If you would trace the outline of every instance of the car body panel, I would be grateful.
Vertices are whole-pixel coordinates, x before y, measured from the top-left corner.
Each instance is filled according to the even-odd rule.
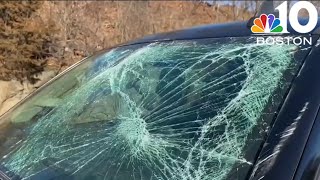
[[[261,151],[255,167],[251,175],[250,179],[271,179],[292,180],[299,163],[315,119],[317,115],[320,106],[320,83],[315,83],[315,77],[320,77],[320,63],[318,57],[319,47],[314,47],[306,58],[301,70],[294,81],[286,99],[276,119],[269,136],[266,141],[264,146]]]
[[[319,179],[320,177],[319,169],[320,165],[320,133],[319,129],[320,129],[320,116],[319,112],[318,114],[311,132],[305,149],[300,163],[295,176],[295,180],[306,180]],[[310,55],[314,60],[318,67],[314,70],[315,72],[317,68],[318,69],[317,76],[319,76],[319,72],[320,64],[319,60],[320,58],[320,48],[319,43],[314,49],[314,53]],[[320,80],[318,78],[314,78],[313,81],[314,84],[319,84]],[[314,99],[319,97],[319,91],[313,94]]]

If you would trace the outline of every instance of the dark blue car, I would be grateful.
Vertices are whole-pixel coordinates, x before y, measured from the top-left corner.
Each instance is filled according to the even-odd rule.
[[[245,22],[216,25],[210,25],[151,36],[120,46],[99,52],[75,65],[46,84],[0,118],[0,179],[64,180],[132,180],[138,179],[159,180],[190,180],[257,179],[284,180],[303,179],[308,180],[320,178],[320,121],[318,114],[320,103],[320,51],[319,28],[307,34],[276,34],[272,37],[312,38],[312,44],[297,45],[291,41],[281,44],[256,44],[257,37],[271,37],[270,34],[257,36],[252,33]]]

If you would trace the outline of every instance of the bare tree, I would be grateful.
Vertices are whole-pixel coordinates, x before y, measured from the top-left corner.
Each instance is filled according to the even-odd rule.
[[[120,2],[121,1],[117,2],[117,6],[119,10],[118,17],[118,21],[117,26],[120,32],[119,42],[122,42],[139,37],[143,34],[148,34],[152,31],[152,27],[150,23],[149,22],[148,9],[149,2],[147,1],[132,1]]]

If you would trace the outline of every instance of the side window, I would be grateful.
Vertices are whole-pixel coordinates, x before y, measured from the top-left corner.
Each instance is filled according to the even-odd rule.
[[[260,145],[264,130],[272,117],[263,115],[273,113],[283,98],[283,94],[301,62],[293,57],[294,53],[300,49],[294,45],[281,45],[277,46],[259,45],[247,38],[222,38],[155,43],[144,45],[134,45],[113,50],[76,68],[44,89],[32,98],[29,103],[34,106],[23,105],[7,115],[12,129],[19,129],[23,135],[11,135],[4,139],[0,147],[0,156],[1,164],[22,177],[30,178],[53,169],[55,173],[61,176],[67,175],[80,179],[224,179],[240,167],[245,167],[243,175],[249,169],[258,149],[248,151],[248,147],[252,144]],[[26,112],[29,107],[42,108],[39,112],[33,110]],[[256,127],[261,133],[253,134]],[[71,86],[67,91],[61,89]],[[78,79],[74,82],[67,78]],[[283,77],[288,71],[289,77]]]

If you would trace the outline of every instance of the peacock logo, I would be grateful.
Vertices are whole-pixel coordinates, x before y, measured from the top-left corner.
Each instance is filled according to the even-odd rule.
[[[279,33],[283,31],[283,27],[281,26],[280,25],[280,19],[275,17],[273,14],[265,15],[267,14],[263,14],[259,17],[261,18],[255,18],[254,23],[255,24],[251,27],[251,31],[254,33]]]

